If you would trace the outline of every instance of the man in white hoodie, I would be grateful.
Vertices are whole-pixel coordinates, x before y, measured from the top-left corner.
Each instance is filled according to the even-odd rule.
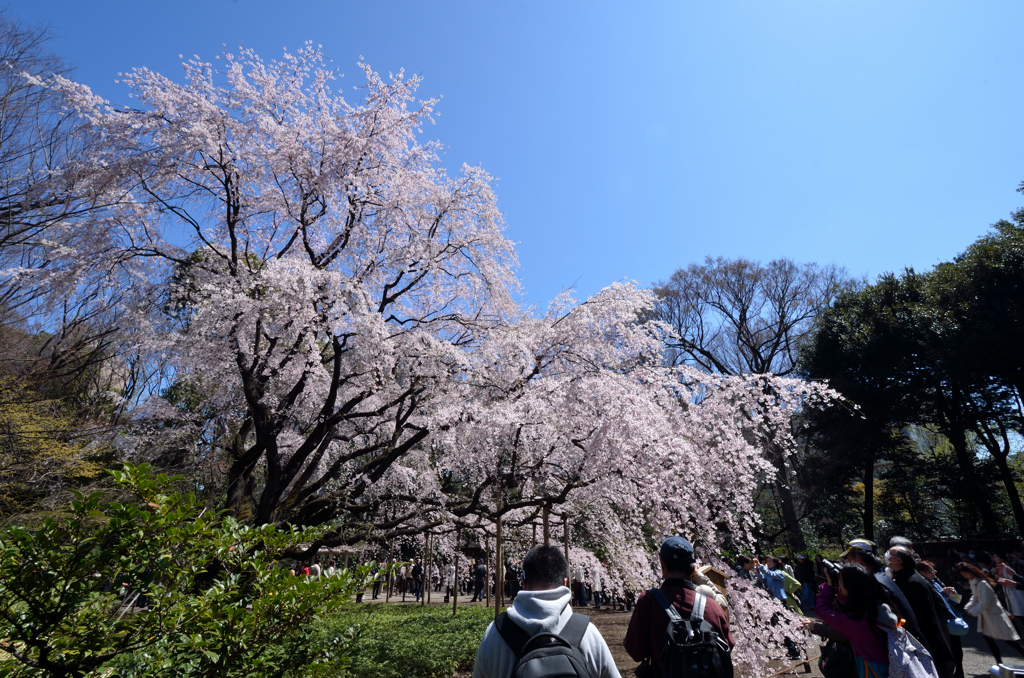
[[[507,617],[529,637],[544,632],[558,634],[573,615],[571,604],[571,593],[567,585],[569,576],[568,565],[560,549],[553,546],[538,545],[532,549],[523,560],[524,585],[507,612]],[[518,659],[492,623],[487,628],[478,651],[472,678],[508,678]],[[589,624],[579,645],[580,650],[591,678],[621,678],[606,642],[593,624]]]

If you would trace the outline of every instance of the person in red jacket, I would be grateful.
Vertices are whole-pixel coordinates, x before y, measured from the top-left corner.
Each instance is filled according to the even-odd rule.
[[[653,675],[660,675],[659,659],[665,642],[669,619],[667,614],[657,602],[652,592],[648,591],[640,596],[634,609],[623,644],[628,654],[637,662],[647,661],[648,665],[655,669]],[[671,535],[662,543],[659,554],[664,581],[660,589],[683,618],[687,619],[692,611],[697,588],[692,579],[697,566],[693,548],[689,541],[681,537]],[[730,632],[728,617],[719,604],[712,599],[707,598],[703,617],[728,645],[730,649],[735,645]],[[722,662],[730,664],[727,673],[731,673],[731,658],[725,655]]]

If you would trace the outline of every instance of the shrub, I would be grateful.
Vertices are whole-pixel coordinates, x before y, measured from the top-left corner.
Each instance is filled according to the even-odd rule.
[[[124,504],[105,502],[100,495],[78,496],[67,514],[47,519],[39,530],[11,527],[0,530],[0,649],[14,657],[0,662],[0,676],[46,676],[72,678],[93,674],[117,662],[120,676],[282,676],[305,670],[311,661],[344,665],[344,656],[308,653],[309,639],[319,617],[343,606],[351,595],[372,579],[369,565],[316,581],[290,576],[275,563],[302,543],[318,539],[319,531],[243,526],[227,516],[203,510],[194,496],[168,492],[176,479],[154,474],[144,464],[114,475],[121,486],[135,495],[138,501]],[[123,608],[122,587],[147,599],[144,611],[128,615]]]
[[[450,678],[456,669],[472,667],[484,631],[494,617],[493,609],[474,607],[461,608],[454,618],[450,607],[407,605],[363,605],[353,606],[323,618],[313,636],[313,654],[321,647],[325,653],[338,638],[350,639],[348,671],[357,678]],[[344,667],[335,665],[334,671],[344,671]]]

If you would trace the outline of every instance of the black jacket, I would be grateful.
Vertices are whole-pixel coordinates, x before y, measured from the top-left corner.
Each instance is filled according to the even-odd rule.
[[[805,559],[802,561],[798,560],[794,565],[794,570],[795,578],[802,583],[810,584],[814,589],[815,579],[815,574],[813,565],[809,560]]]
[[[927,644],[921,631],[914,611],[903,592],[893,579],[887,576],[884,571],[880,570],[874,573],[875,579],[887,589],[892,597],[896,605],[892,611],[905,620],[904,628],[913,636],[924,643]]]
[[[913,610],[923,637],[921,639],[931,653],[933,658],[937,662],[953,661],[953,656],[949,641],[946,610],[933,586],[923,577],[912,569],[904,568],[894,572],[894,579]]]

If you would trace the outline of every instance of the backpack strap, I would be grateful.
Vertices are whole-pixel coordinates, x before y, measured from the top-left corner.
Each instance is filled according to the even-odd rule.
[[[590,617],[579,613],[573,613],[571,617],[558,633],[561,638],[570,644],[571,648],[578,649],[582,640],[588,629],[590,624]]]
[[[695,592],[695,598],[690,617],[691,620],[699,623],[705,619],[703,618],[707,597],[699,592]]]
[[[683,622],[682,617],[660,589],[653,589],[653,592],[655,599],[667,614],[672,622]],[[701,614],[703,611],[703,604],[702,606]]]
[[[507,612],[504,612],[496,617],[494,624],[500,635],[505,642],[518,659],[521,655],[524,647],[530,638],[524,630],[508,617]]]

